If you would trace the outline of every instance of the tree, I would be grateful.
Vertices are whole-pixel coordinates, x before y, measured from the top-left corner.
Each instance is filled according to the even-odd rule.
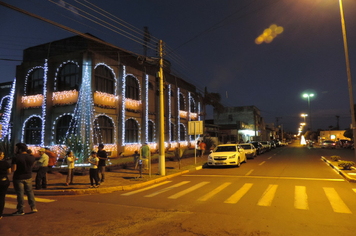
[[[352,141],[353,137],[353,131],[350,129],[346,129],[346,130],[343,135],[346,137],[351,139]]]

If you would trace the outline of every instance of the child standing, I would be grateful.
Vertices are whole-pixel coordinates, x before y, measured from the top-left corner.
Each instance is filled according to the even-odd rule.
[[[68,167],[68,173],[66,181],[66,183],[67,187],[70,183],[72,185],[73,183],[74,170],[74,166],[75,160],[79,159],[74,157],[76,156],[74,156],[72,151],[68,151],[67,154],[66,160]],[[69,181],[70,178],[70,182]]]
[[[99,159],[97,158],[96,153],[97,152],[93,151],[92,150],[91,155],[89,158],[90,168],[90,184],[91,184],[90,188],[98,188],[100,184],[99,183],[98,166]],[[93,180],[95,180],[95,185],[94,187]]]

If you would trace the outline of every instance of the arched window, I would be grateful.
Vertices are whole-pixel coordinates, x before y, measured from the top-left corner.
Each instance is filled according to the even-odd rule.
[[[69,126],[72,119],[72,116],[70,115],[65,115],[58,119],[56,127],[56,143],[62,143],[64,140],[69,129]]]
[[[114,143],[114,126],[111,119],[105,116],[100,116],[96,118],[94,122],[95,131],[94,138],[94,143],[98,144],[102,143],[109,144]]]
[[[172,143],[174,141],[176,141],[175,131],[175,127],[173,123],[171,123],[171,139]]]
[[[26,91],[26,95],[31,95],[42,94],[43,92],[43,86],[44,70],[41,68],[40,68],[33,70],[29,75],[27,80]]]
[[[196,105],[195,107],[195,102],[193,98],[191,98],[190,105],[190,112],[195,113],[197,112]]]
[[[37,144],[35,145],[41,144],[41,138],[42,124],[42,120],[38,117],[33,117],[28,120],[27,121],[25,127],[25,143],[28,144]]]
[[[154,125],[152,121],[148,121],[148,138],[147,136],[148,142],[154,142]]]
[[[180,124],[180,141],[185,141],[185,128],[183,124]]]
[[[75,64],[73,63],[68,63],[63,66],[60,70],[58,74],[57,83],[57,91],[64,91],[76,89],[78,92],[81,84],[80,68]]]
[[[150,81],[148,85],[149,89],[150,90],[154,90],[154,87],[152,83]]]
[[[125,123],[125,142],[128,143],[138,143],[138,138],[139,140],[138,133],[138,127],[137,122],[133,119],[128,119]]]
[[[139,85],[137,79],[132,76],[128,76],[127,75],[126,80],[125,97],[128,98],[135,100],[139,100]]]
[[[114,75],[111,70],[107,67],[103,65],[99,65],[95,70],[95,87],[97,91],[103,92],[111,94],[114,94],[115,84],[115,80]]]
[[[185,100],[183,94],[179,94],[179,98],[180,100],[179,101],[180,105],[179,109],[183,111],[184,109],[185,111]]]

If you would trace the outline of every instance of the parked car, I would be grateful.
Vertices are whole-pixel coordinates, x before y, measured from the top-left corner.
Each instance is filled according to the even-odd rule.
[[[272,149],[271,144],[267,141],[261,141],[261,143],[263,146],[265,150],[270,151]]]
[[[323,142],[322,140],[321,148],[331,148],[335,149],[336,147],[336,143],[334,141],[330,140],[324,140]]]
[[[244,149],[246,157],[247,158],[253,158],[257,156],[257,151],[254,145],[250,143],[242,143],[238,145],[240,146],[240,147]]]
[[[262,154],[264,151],[263,145],[259,142],[257,141],[252,141],[251,144],[253,144],[255,147],[258,155]]]
[[[239,167],[242,162],[246,162],[246,157],[244,149],[239,147],[237,144],[222,144],[224,145],[219,145],[209,154],[207,164],[210,166],[219,166],[234,165]]]

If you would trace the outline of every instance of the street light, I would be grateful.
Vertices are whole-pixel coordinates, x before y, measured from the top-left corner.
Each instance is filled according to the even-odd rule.
[[[345,23],[343,9],[342,0],[339,0],[339,4],[340,12],[341,22],[343,37],[344,46],[345,56],[346,65],[348,80],[349,97],[350,101],[351,114],[352,120],[353,139],[355,142],[356,138],[356,125],[354,109],[354,103],[353,98],[352,85],[350,68],[348,50],[347,41]],[[355,150],[355,158],[356,156],[356,148]]]
[[[309,114],[303,114],[305,113],[301,114],[301,117],[305,118],[304,119],[304,124],[306,122],[305,117],[309,116],[307,115]]]
[[[315,96],[314,95],[313,93],[309,94],[305,93],[304,92],[303,97],[308,99],[309,115],[310,113],[309,117],[310,121],[309,128],[310,126],[310,131],[312,131],[312,127],[311,116],[311,111],[310,98]]]

